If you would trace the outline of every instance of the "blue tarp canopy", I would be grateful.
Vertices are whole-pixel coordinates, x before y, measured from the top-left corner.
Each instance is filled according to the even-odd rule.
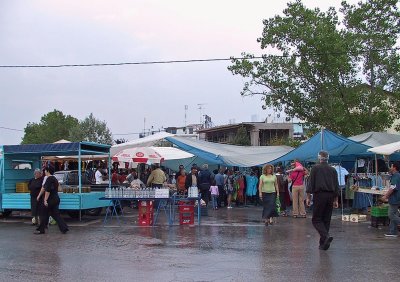
[[[296,159],[303,161],[316,161],[319,150],[327,150],[330,156],[330,162],[353,161],[358,157],[367,157],[374,156],[374,154],[366,150],[372,147],[351,140],[327,130],[322,130],[300,146],[287,154],[274,160],[273,163],[284,162]]]
[[[102,155],[109,154],[110,145],[100,144],[89,142],[74,142],[70,143],[61,143],[39,144],[10,145],[3,145],[3,152],[5,155],[16,154],[35,154],[43,156],[71,156],[80,154],[81,155]]]

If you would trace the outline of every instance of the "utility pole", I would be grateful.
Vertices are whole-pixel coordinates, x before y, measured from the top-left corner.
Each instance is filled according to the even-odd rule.
[[[188,105],[184,105],[184,111],[185,109],[184,116],[184,126],[186,129],[187,121],[187,115]]]

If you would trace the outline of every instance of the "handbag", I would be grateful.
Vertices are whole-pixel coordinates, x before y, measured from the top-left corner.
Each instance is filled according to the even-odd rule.
[[[289,188],[289,192],[292,193],[292,188],[294,183],[297,179],[300,173],[301,172],[297,172],[297,174],[294,180],[291,181],[291,184]]]

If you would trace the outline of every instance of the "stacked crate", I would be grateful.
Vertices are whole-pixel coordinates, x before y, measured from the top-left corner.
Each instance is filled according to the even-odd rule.
[[[371,208],[371,226],[376,228],[380,225],[384,225],[384,226],[389,224],[388,211],[388,206],[386,205],[382,205],[384,206],[376,206]]]
[[[180,225],[193,225],[194,223],[194,203],[195,202],[191,201],[186,203],[184,202],[179,202],[179,221]]]
[[[28,186],[28,182],[19,182],[17,183],[16,184],[16,193],[28,193],[29,191]]]
[[[149,200],[145,201],[140,201],[138,202],[139,216],[139,226],[149,226],[153,225],[154,214],[154,210],[153,201],[147,201]]]

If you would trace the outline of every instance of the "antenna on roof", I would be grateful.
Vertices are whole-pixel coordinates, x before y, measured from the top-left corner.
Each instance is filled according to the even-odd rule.
[[[200,124],[203,125],[203,111],[202,111],[204,107],[204,105],[208,104],[206,103],[198,103],[197,106],[198,104],[198,108],[200,112]]]

